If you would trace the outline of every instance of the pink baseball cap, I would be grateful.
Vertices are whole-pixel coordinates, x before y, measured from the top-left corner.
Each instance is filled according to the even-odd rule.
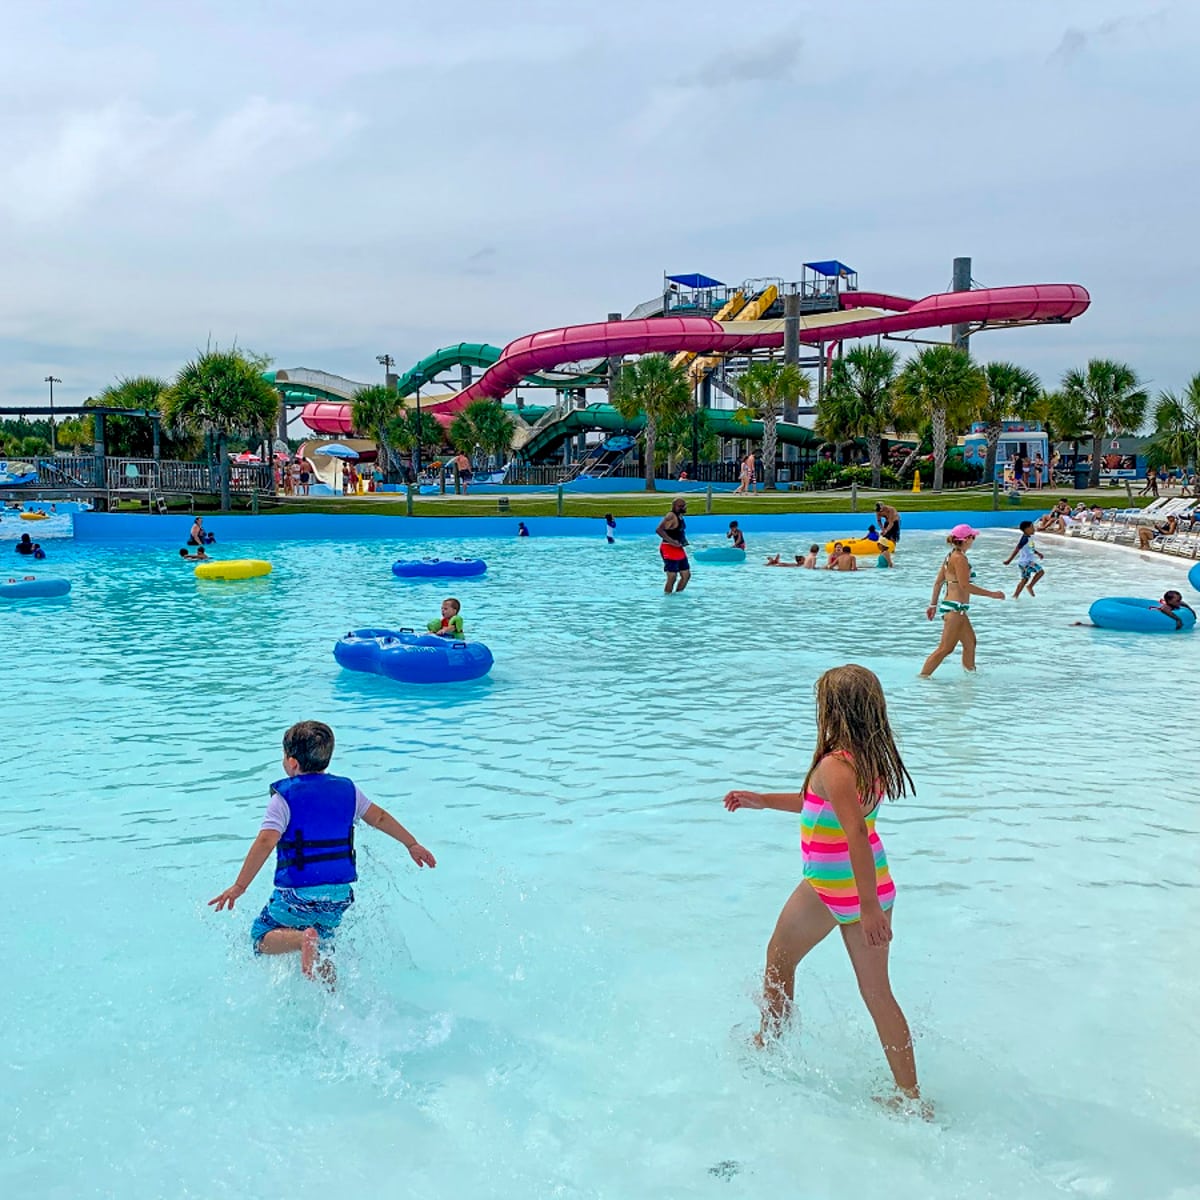
[[[956,540],[964,540],[978,537],[978,531],[969,525],[962,522],[951,529],[950,536]]]

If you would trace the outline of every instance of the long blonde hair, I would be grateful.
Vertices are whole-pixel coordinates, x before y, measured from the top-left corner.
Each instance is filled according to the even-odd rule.
[[[826,671],[815,684],[817,716],[817,745],[801,792],[806,793],[813,773],[826,756],[839,751],[847,755],[855,773],[858,792],[866,807],[872,810],[883,798],[896,799],[916,788],[896,746],[888,719],[886,701],[878,678],[871,670],[855,664],[849,664]]]

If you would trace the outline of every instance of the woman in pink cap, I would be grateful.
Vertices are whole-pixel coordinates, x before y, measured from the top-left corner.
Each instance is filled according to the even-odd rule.
[[[974,575],[967,558],[967,552],[973,545],[978,535],[977,531],[967,524],[959,524],[952,529],[947,541],[952,547],[937,575],[930,604],[927,609],[927,619],[932,620],[939,611],[944,619],[940,644],[926,661],[920,673],[921,677],[929,677],[946,658],[961,644],[963,669],[974,671],[977,639],[969,617],[970,596],[978,595],[1000,600],[1006,599],[1004,592],[980,588],[972,582]],[[944,586],[945,598],[940,598]]]

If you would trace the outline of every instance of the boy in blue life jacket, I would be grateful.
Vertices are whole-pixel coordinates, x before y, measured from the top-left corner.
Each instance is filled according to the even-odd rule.
[[[256,955],[300,952],[303,974],[313,977],[319,944],[331,940],[354,898],[351,884],[356,881],[354,827],[359,819],[401,842],[419,867],[436,867],[435,857],[386,811],[370,801],[351,780],[325,773],[334,749],[334,733],[327,724],[303,720],[288,729],[283,738],[283,767],[287,777],[271,785],[266,815],[234,884],[208,903],[219,911],[233,908],[274,850],[277,856],[273,894],[252,926],[251,937]]]

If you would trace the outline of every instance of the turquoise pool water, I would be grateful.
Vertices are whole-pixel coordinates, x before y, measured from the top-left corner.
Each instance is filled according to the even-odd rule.
[[[0,1033],[0,1087],[6,1115],[0,1189],[6,1196],[83,1197],[697,1197],[1180,1197],[1195,1195],[1200,1172],[1195,1082],[1200,1040],[1193,1018],[1197,841],[1193,683],[1200,637],[1141,637],[1070,628],[1096,596],[1186,588],[1182,566],[1090,546],[1045,545],[1049,575],[1036,601],[978,604],[981,672],[971,679],[949,664],[930,682],[914,678],[938,631],[922,616],[942,542],[906,533],[899,570],[847,576],[759,569],[757,551],[802,549],[805,537],[754,537],[750,565],[699,568],[686,595],[664,600],[653,543],[537,539],[404,546],[488,557],[488,576],[447,585],[393,579],[389,545],[253,544],[245,553],[275,562],[268,580],[202,585],[167,550],[54,544],[38,571],[74,580],[68,601],[3,606],[8,762],[0,809],[7,1003]],[[923,1086],[938,1108],[934,1124],[885,1116],[869,1098],[885,1083],[884,1064],[840,945],[830,939],[800,968],[798,1027],[770,1054],[747,1049],[764,944],[800,869],[796,820],[781,814],[725,814],[719,800],[731,785],[796,787],[812,752],[812,681],[825,666],[858,660],[881,674],[918,794],[879,817],[898,889],[893,981],[914,1027]],[[285,726],[304,716],[330,721],[339,737],[335,761],[438,854],[438,870],[418,873],[398,846],[366,829],[360,838],[360,899],[342,932],[340,989],[332,996],[300,979],[293,963],[252,959],[246,930],[270,889],[266,870],[230,918],[205,907],[232,880],[261,817]],[[330,647],[351,626],[424,623],[447,593],[461,597],[469,633],[492,646],[497,667],[485,683],[424,691],[338,670]],[[982,583],[1011,589],[1010,535],[985,533],[973,555]]]

